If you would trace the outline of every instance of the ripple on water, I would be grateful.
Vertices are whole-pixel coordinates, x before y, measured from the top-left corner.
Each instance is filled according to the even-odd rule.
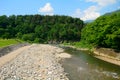
[[[80,51],[71,49],[66,49],[65,53],[66,52],[69,53],[73,56],[72,57],[68,59],[64,59],[61,63],[62,63],[64,68],[65,68],[65,72],[69,73],[67,74],[70,79],[71,80],[120,80],[120,74],[119,72],[120,68],[118,66],[111,64],[108,63],[104,61],[97,59],[90,55],[85,52]]]

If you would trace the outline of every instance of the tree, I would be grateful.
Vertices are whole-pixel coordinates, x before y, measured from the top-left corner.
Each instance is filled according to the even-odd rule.
[[[0,37],[9,38],[17,38],[22,39],[26,41],[36,42],[40,42],[44,43],[45,41],[45,43],[50,41],[54,41],[58,42],[63,41],[75,41],[80,40],[80,35],[82,35],[78,33],[80,33],[83,26],[83,21],[78,18],[73,18],[69,16],[57,16],[59,15],[50,16],[46,15],[48,16],[38,15],[39,14],[35,15],[16,15],[18,16],[12,15],[8,17],[4,15],[2,16],[0,16]]]
[[[29,33],[31,34],[24,34],[22,37],[23,40],[26,41],[34,41],[35,38],[35,34],[33,33]]]
[[[120,18],[120,12],[113,12],[113,13],[101,16],[102,17],[97,18],[94,22],[87,24],[85,28],[82,29],[82,34],[81,36],[82,40],[88,43],[93,44],[97,46],[105,47],[110,48],[116,49],[120,50],[120,22],[119,24]]]

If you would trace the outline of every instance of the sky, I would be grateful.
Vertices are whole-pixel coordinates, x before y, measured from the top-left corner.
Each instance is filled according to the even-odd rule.
[[[32,15],[36,14],[47,15],[63,15],[75,17],[85,21],[88,20],[93,20],[100,16],[100,15],[120,9],[120,0],[0,0],[0,15],[8,15],[6,16],[14,15]]]

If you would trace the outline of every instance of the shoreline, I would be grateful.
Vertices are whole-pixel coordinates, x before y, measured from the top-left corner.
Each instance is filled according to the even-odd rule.
[[[67,45],[61,45],[63,46],[72,48],[83,51],[88,51],[92,52],[94,57],[107,62],[115,65],[120,66],[120,59],[116,58],[117,57],[110,56],[105,53],[102,53],[94,49],[92,50],[87,49],[89,48],[78,48],[74,46],[69,45],[71,46]],[[117,53],[116,52],[116,54],[117,54]]]
[[[102,60],[116,65],[120,66],[120,59],[117,58],[113,56],[110,56],[104,53],[102,53],[96,50],[93,50],[94,57],[95,57]],[[117,53],[116,52],[116,54],[117,54]]]

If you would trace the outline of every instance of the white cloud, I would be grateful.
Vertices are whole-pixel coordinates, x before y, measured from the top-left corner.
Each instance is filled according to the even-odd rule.
[[[54,13],[53,14],[54,10],[50,3],[47,3],[37,11],[41,12],[39,13],[44,13],[46,15],[53,15]]]
[[[100,6],[105,6],[116,3],[118,1],[116,0],[85,0],[88,2],[95,2]]]
[[[80,18],[85,21],[88,20],[93,20],[100,16],[100,13],[97,11],[100,9],[95,6],[90,6],[90,7],[83,11],[80,11],[80,9],[76,9],[75,13],[71,16],[75,17]]]
[[[96,6],[90,6],[89,8],[83,11],[84,14],[82,18],[80,19],[85,20],[93,20],[100,16],[100,12],[99,14],[98,9]]]
[[[117,0],[85,0],[88,2],[93,2],[98,4],[95,6],[91,6],[89,7],[85,10],[81,12],[80,12],[79,16],[76,12],[75,10],[75,12],[76,16],[80,18],[85,21],[86,20],[93,20],[100,16],[99,10],[108,5],[113,4],[117,2]],[[80,11],[80,10],[79,9],[79,11]],[[81,16],[81,14],[82,14],[82,15]]]

